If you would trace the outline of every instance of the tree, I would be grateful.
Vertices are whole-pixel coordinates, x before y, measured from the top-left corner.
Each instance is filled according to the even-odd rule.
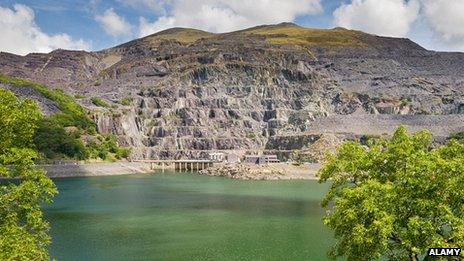
[[[40,205],[49,202],[57,191],[55,185],[45,174],[43,170],[39,170],[34,166],[33,159],[39,155],[33,148],[33,141],[34,133],[37,127],[37,123],[42,117],[37,105],[30,99],[18,100],[12,92],[0,88],[0,177],[9,178],[0,182],[0,260],[45,260],[49,259],[47,248],[50,242],[50,238],[48,234],[49,227],[48,223],[44,221]]]
[[[431,134],[426,131],[421,131],[409,136],[404,126],[396,130],[391,140],[378,139],[365,146],[355,142],[347,142],[340,147],[335,155],[328,155],[325,164],[319,172],[320,182],[332,182],[331,186],[321,204],[328,209],[323,222],[334,231],[337,242],[329,253],[331,257],[343,256],[350,260],[368,260],[377,259],[382,256],[395,260],[418,260],[431,247],[464,247],[464,143],[452,140],[445,145],[433,147]]]
[[[85,145],[81,138],[81,134],[79,131],[67,132],[64,127],[54,121],[53,116],[48,119],[43,119],[38,125],[34,139],[35,146],[45,157],[50,159],[55,158],[62,158],[67,157],[82,160],[88,158]]]

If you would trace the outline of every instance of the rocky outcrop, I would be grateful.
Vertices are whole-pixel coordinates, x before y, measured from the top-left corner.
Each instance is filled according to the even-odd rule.
[[[443,53],[428,51],[406,39],[387,38],[339,28],[328,30],[308,29],[289,24],[260,27],[226,34],[215,34],[189,29],[171,29],[112,48],[96,52],[80,52],[59,50],[46,54],[31,54],[22,56],[0,53],[0,73],[28,78],[77,95],[81,104],[90,109],[100,131],[116,133],[123,144],[132,145],[134,158],[163,158],[206,157],[209,151],[224,150],[266,151],[278,154],[310,146],[325,133],[357,136],[365,134],[390,132],[399,124],[407,124],[413,129],[428,128],[441,137],[464,129],[461,116],[464,112],[464,53]],[[98,97],[109,104],[110,108],[97,108],[88,100],[92,97]],[[26,93],[45,105],[48,101]]]
[[[343,140],[342,138],[330,133],[322,134],[316,141],[301,149],[297,150],[293,152],[291,157],[293,160],[307,162],[322,163],[326,157],[327,153],[335,153],[338,147],[342,144]]]
[[[245,180],[275,180],[290,179],[293,177],[291,175],[287,175],[282,171],[278,169],[274,168],[270,165],[248,165],[238,164],[236,165],[224,165],[208,168],[200,171],[200,174],[211,176],[228,177],[226,178]]]

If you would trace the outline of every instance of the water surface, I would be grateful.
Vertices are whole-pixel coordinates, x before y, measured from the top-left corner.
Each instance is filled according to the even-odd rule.
[[[323,212],[319,205],[320,199],[328,187],[313,181],[242,181],[188,174],[165,174],[113,176],[60,179],[55,180],[60,192],[55,198],[55,203],[45,208],[45,214],[52,227],[51,232],[53,240],[50,250],[52,256],[60,260],[326,260],[327,249],[333,242],[332,235],[322,223],[321,219]]]

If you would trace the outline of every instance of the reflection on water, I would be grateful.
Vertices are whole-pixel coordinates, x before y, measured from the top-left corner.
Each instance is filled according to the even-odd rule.
[[[53,205],[46,207],[46,216],[52,226],[53,243],[51,247],[52,256],[62,260],[326,260],[325,254],[333,238],[321,221],[323,212],[318,201],[328,186],[312,181],[283,181],[279,182],[241,181],[187,174],[167,174],[61,179],[55,180],[60,191]]]

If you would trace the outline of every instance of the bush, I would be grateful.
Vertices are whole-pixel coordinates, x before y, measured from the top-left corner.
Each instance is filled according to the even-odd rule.
[[[108,160],[128,158],[130,154],[130,148],[119,147],[116,136],[112,134],[103,134],[105,135],[100,135],[96,141],[89,141],[87,144],[87,152],[89,158],[99,158],[103,160]]]
[[[116,153],[116,158],[119,159],[128,159],[130,155],[131,151],[131,149],[127,147],[120,147]]]
[[[453,140],[464,141],[464,132],[459,132],[451,134],[448,138],[448,140],[455,139]]]

